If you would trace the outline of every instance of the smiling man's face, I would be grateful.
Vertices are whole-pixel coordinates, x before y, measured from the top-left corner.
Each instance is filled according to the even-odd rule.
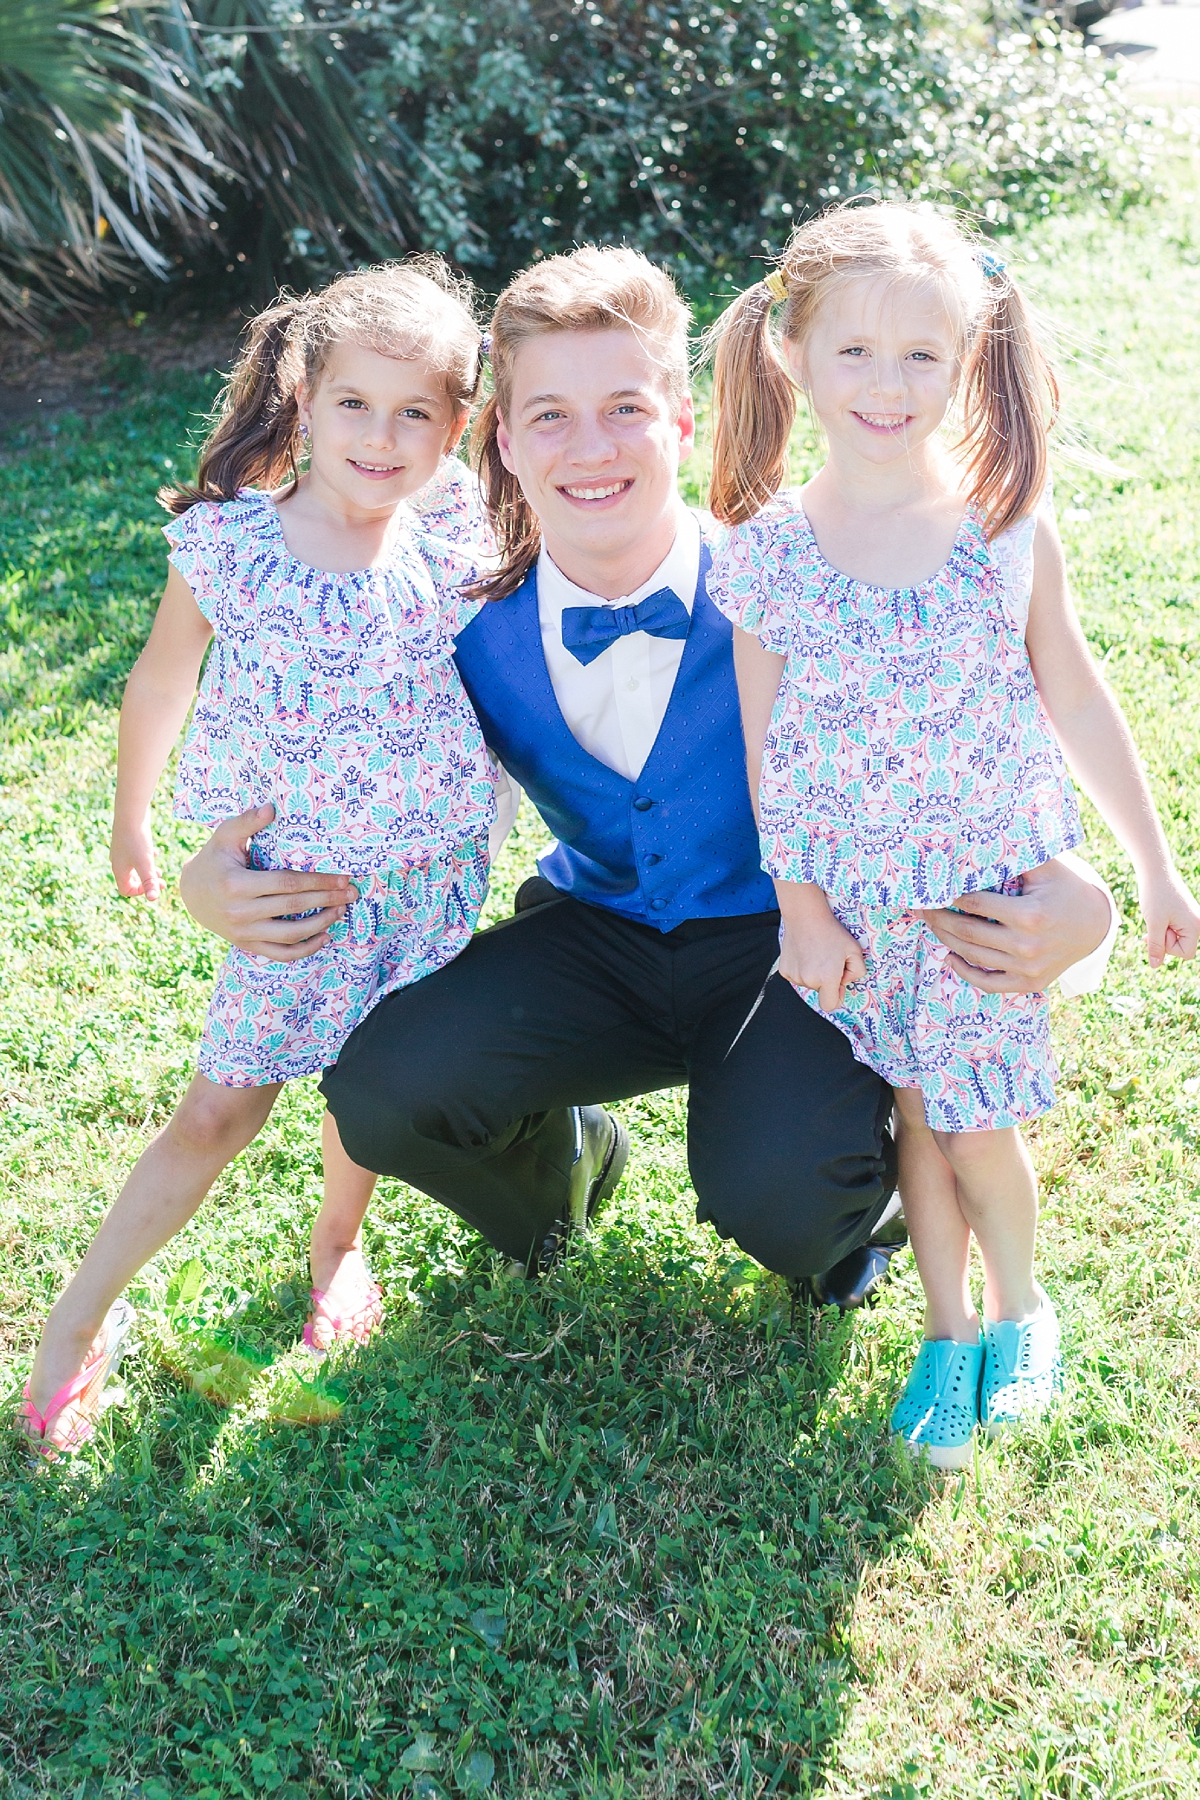
[[[630,328],[587,332],[551,331],[528,340],[516,354],[510,405],[498,425],[498,447],[505,466],[514,474],[541,524],[545,548],[558,567],[578,586],[615,599],[639,586],[668,554],[678,528],[681,505],[676,488],[679,465],[695,441],[691,396],[672,397],[654,349]]]

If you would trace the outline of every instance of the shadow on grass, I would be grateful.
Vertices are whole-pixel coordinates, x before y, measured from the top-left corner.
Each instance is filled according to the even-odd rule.
[[[928,1496],[921,1474],[897,1463],[887,1441],[884,1401],[855,1351],[853,1321],[807,1315],[792,1334],[783,1290],[744,1263],[659,1259],[628,1223],[586,1247],[540,1288],[496,1281],[496,1264],[482,1251],[455,1277],[437,1273],[381,1339],[334,1371],[345,1406],[335,1422],[301,1429],[273,1418],[272,1378],[224,1415],[146,1366],[138,1416],[114,1414],[113,1439],[71,1467],[29,1471],[11,1454],[0,1546],[12,1609],[5,1629],[2,1792],[175,1797],[492,1793],[524,1797],[802,1794],[818,1790],[853,1679],[847,1631],[861,1568],[906,1535]]]

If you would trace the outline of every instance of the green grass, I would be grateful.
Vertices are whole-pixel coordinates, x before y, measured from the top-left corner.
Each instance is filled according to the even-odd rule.
[[[910,1259],[869,1317],[808,1317],[791,1333],[782,1288],[694,1224],[683,1150],[684,1095],[664,1092],[624,1108],[635,1151],[617,1206],[562,1270],[538,1289],[503,1281],[498,1263],[448,1213],[387,1181],[369,1219],[370,1252],[390,1294],[387,1333],[325,1382],[332,1423],[296,1425],[305,1238],[319,1189],[316,1087],[297,1083],[194,1224],[138,1281],[142,1347],[95,1446],[70,1466],[30,1471],[15,1441],[0,1448],[0,1796],[493,1795],[961,1797],[1084,1800],[1200,1795],[1200,1389],[1196,1352],[1200,1307],[1200,981],[1193,966],[1150,977],[1130,929],[1106,993],[1057,1007],[1063,1098],[1033,1136],[1045,1194],[1043,1269],[1066,1320],[1070,1380],[1054,1419],[1016,1444],[985,1447],[965,1477],[934,1481],[895,1459],[885,1419],[919,1336],[920,1292]],[[153,492],[213,387],[189,378],[54,437],[11,441],[1,479],[4,896],[0,903],[0,1318],[10,1393],[24,1377],[41,1318],[131,1163],[188,1078],[215,950],[173,900],[152,909],[115,898],[106,867],[116,697],[163,573]],[[1184,866],[1200,878],[1197,480],[1200,475],[1200,240],[1190,236],[1191,196],[1118,225],[1075,219],[1042,227],[1019,246],[1032,287],[1082,349],[1071,374],[1075,419],[1122,475],[1060,465],[1057,493],[1088,631],[1127,705]],[[206,1273],[189,1313],[273,1362],[233,1411],[215,1410],[170,1374],[168,1282],[192,1258]],[[501,913],[538,840],[531,823],[507,852],[491,907]],[[1132,908],[1125,864],[1097,825],[1093,853]],[[196,841],[162,807],[159,832],[171,865]]]

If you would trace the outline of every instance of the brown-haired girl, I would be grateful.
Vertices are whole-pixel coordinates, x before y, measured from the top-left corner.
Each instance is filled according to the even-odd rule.
[[[1033,1273],[1037,1186],[1018,1127],[1054,1102],[1046,996],[979,991],[920,917],[968,891],[1020,891],[1021,875],[1082,841],[1078,812],[1058,743],[1136,866],[1151,963],[1196,953],[1200,910],[1174,868],[1128,728],[1086,645],[1068,593],[1061,548],[1046,494],[1048,437],[1058,390],[1007,266],[952,222],[899,204],[835,210],[795,231],[776,271],[736,300],[718,324],[714,388],[717,421],[711,507],[731,528],[715,559],[709,593],[732,620],[752,786],[757,792],[763,865],[775,879],[783,921],[779,971],[846,1033],[856,1054],[895,1088],[905,1212],[927,1299],[926,1336],[891,1424],[942,1468],[963,1465],[978,1421],[993,1432],[1045,1407],[1061,1383],[1058,1319]],[[827,441],[826,464],[801,490],[782,491],[797,391],[803,391]],[[985,1264],[982,1331],[967,1280],[972,1231]],[[953,446],[940,433],[956,407],[961,427]]]
[[[267,962],[232,949],[220,971],[193,1081],[178,1110],[138,1162],[48,1321],[25,1394],[20,1424],[41,1452],[72,1450],[93,1434],[102,1388],[134,1315],[118,1297],[141,1266],[189,1220],[219,1173],[260,1131],[282,1083],[326,1068],[353,1027],[382,997],[445,964],[468,942],[486,891],[494,781],[480,731],[452,661],[453,637],[478,608],[460,590],[482,572],[476,555],[427,529],[404,503],[446,469],[479,388],[481,339],[465,291],[433,260],[348,274],[317,295],[284,299],[253,321],[193,487],[167,495],[170,575],[149,640],[130,677],[121,714],[112,861],[119,891],[154,898],[161,890],[149,823],[152,794],[191,704],[204,653],[212,646],[178,773],[176,814],[210,824],[265,804],[274,815],[252,842],[260,868],[342,869],[352,876],[358,896],[323,948],[297,962]],[[380,1324],[380,1294],[363,1261],[360,1231],[375,1177],[349,1161],[328,1115],[324,1130],[325,1198],[312,1235],[313,1312],[304,1339],[318,1355],[339,1339],[362,1341]]]

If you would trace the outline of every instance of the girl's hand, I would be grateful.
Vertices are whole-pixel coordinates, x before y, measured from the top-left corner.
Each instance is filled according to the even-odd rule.
[[[784,934],[779,963],[780,972],[792,985],[817,990],[821,1010],[834,1013],[843,1003],[847,987],[866,978],[867,972],[863,953],[858,943],[833,914],[821,890],[805,889],[806,894],[819,896],[819,903],[809,897],[801,910],[789,906],[784,912]]]
[[[1195,957],[1200,936],[1200,906],[1180,877],[1173,870],[1139,886],[1140,905],[1147,927],[1146,946],[1150,967],[1157,969],[1168,956],[1190,959]]]
[[[160,897],[162,886],[157,867],[148,814],[138,825],[114,824],[110,849],[111,863],[119,894],[128,897],[142,897],[153,901]]]

